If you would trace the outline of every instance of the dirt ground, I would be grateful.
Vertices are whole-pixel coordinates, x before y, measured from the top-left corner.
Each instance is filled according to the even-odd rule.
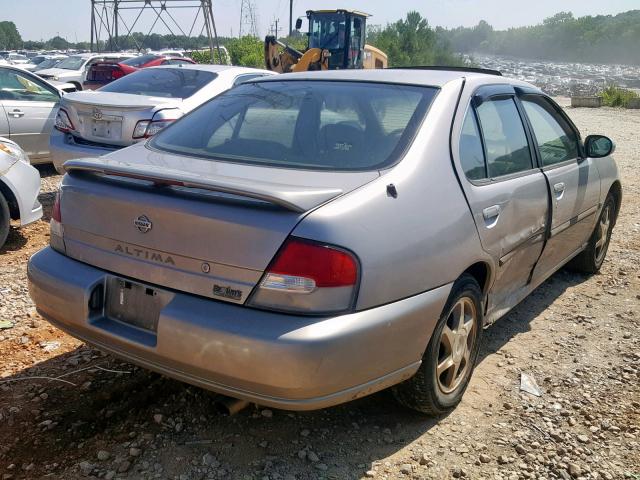
[[[514,310],[484,332],[484,344],[473,380],[459,408],[443,418],[427,418],[398,407],[387,391],[348,404],[320,411],[299,413],[251,407],[231,417],[217,413],[211,394],[108,357],[54,328],[38,316],[28,295],[26,276],[27,258],[48,243],[48,220],[54,192],[61,178],[50,168],[42,168],[45,219],[22,230],[13,229],[8,243],[0,252],[0,319],[14,324],[0,332],[0,480],[30,478],[179,479],[341,479],[374,478],[601,479],[640,479],[640,175],[640,110],[566,109],[583,133],[608,133],[617,143],[616,157],[623,177],[624,202],[602,273],[589,277],[559,271]],[[519,391],[521,372],[533,375],[544,392],[540,398]]]

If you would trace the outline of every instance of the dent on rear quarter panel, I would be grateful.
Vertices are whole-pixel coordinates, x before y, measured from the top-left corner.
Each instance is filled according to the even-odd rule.
[[[452,118],[462,81],[457,79],[445,85],[437,96],[410,149],[402,160],[378,179],[312,212],[294,230],[294,235],[335,244],[352,250],[359,258],[361,265],[361,282],[356,308],[360,310],[396,301],[453,282],[467,267],[487,256],[481,249],[473,220],[452,168],[449,150],[449,132]],[[391,183],[395,184],[398,195],[395,199],[387,194],[386,186]]]

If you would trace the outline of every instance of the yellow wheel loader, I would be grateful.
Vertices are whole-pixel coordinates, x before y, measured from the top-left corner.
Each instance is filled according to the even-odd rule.
[[[273,36],[266,36],[265,41],[265,61],[267,69],[281,73],[320,70],[373,68],[387,68],[387,57],[385,53],[374,47],[365,44],[366,32],[366,20],[369,15],[363,12],[352,10],[338,9],[336,10],[325,10],[307,11],[306,15],[309,21],[308,44],[308,49],[303,52],[283,43]],[[299,17],[296,23],[296,30],[300,29],[302,21]]]

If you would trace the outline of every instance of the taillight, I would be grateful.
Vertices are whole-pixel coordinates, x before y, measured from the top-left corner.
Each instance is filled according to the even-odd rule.
[[[293,312],[318,313],[347,311],[353,304],[358,281],[358,261],[352,253],[336,247],[302,239],[292,238],[287,240],[265,272],[261,281],[250,299],[249,305]]]
[[[63,108],[59,108],[56,116],[55,123],[55,128],[65,133],[75,129],[75,128],[69,117],[67,112]]]
[[[120,66],[112,71],[112,79],[118,79],[124,76],[125,75]]]
[[[50,245],[53,249],[64,253],[66,249],[63,240],[63,230],[61,210],[61,197],[60,192],[57,192],[51,214],[50,227]]]
[[[142,120],[138,121],[134,129],[132,137],[134,139],[148,138],[154,135],[164,128],[176,119],[164,119],[162,120],[157,120],[153,121],[149,120]]]

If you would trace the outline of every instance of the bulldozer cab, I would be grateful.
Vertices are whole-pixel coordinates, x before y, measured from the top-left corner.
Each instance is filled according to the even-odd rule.
[[[334,10],[306,11],[309,22],[309,49],[316,48],[330,52],[328,60],[330,70],[337,69],[362,69],[365,53],[366,20],[369,15],[365,13],[351,10],[338,9]]]

